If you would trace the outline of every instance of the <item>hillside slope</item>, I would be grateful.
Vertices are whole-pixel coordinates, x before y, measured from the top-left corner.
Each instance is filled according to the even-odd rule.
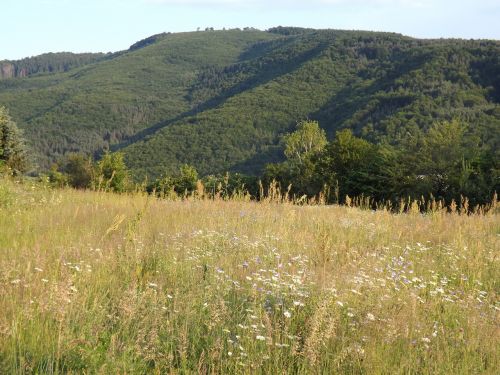
[[[417,138],[435,121],[456,118],[470,124],[470,137],[492,149],[500,149],[500,43],[492,41],[419,40],[395,34],[348,31],[275,28],[268,32],[239,30],[156,35],[134,44],[131,48],[90,65],[61,73],[0,81],[0,103],[7,106],[34,148],[39,165],[44,168],[66,152],[79,151],[95,154],[108,147],[125,152],[127,163],[138,178],[151,177],[175,170],[182,163],[192,163],[203,174],[234,170],[257,174],[266,163],[281,159],[280,135],[294,128],[296,121],[307,117],[318,120],[331,137],[337,129],[350,128],[357,134],[376,142],[401,143]]]
[[[192,106],[187,98],[191,86],[195,83],[197,72],[205,66],[223,66],[236,62],[244,51],[259,41],[273,39],[277,36],[261,32],[237,32],[217,33],[166,34],[152,45],[119,53],[112,58],[63,73],[0,81],[0,102],[9,108],[13,117],[23,129],[35,152],[38,163],[43,167],[67,152],[77,151],[96,153],[112,144],[116,144],[157,123],[174,119],[191,110]]]
[[[63,72],[69,71],[71,69],[93,63],[101,60],[109,56],[102,53],[86,53],[76,54],[65,52],[60,53],[48,53],[37,56],[14,61],[5,60],[0,62],[0,79],[19,78],[27,77],[36,74]]]

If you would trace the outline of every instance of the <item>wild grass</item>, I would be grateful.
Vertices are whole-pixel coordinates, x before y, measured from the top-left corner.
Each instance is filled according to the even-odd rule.
[[[458,374],[497,373],[499,366],[499,215],[462,215],[443,212],[398,214],[339,206],[304,206],[240,200],[165,200],[139,194],[129,195],[70,190],[56,190],[1,180],[0,189],[0,373],[60,373],[256,373],[275,374],[302,373],[355,374]]]

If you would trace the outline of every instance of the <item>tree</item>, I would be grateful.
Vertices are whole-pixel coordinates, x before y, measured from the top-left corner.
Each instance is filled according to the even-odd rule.
[[[189,165],[183,164],[175,175],[166,175],[163,177],[156,180],[151,186],[150,190],[154,189],[159,196],[168,196],[174,193],[181,195],[189,194],[196,190],[198,179],[198,174],[195,168]]]
[[[60,188],[68,185],[69,181],[69,176],[60,170],[58,165],[57,164],[53,164],[49,170],[47,174],[48,182],[50,182],[53,186],[58,187]]]
[[[407,190],[407,179],[404,178],[404,167],[400,163],[400,152],[392,147],[387,145],[373,145],[359,164],[348,173],[347,180],[344,187],[348,189],[345,193],[352,197],[362,195],[372,198],[377,202],[384,201],[389,201],[396,202],[399,195],[402,197]]]
[[[83,189],[90,188],[94,175],[94,166],[91,158],[79,153],[69,153],[66,157],[62,164],[61,172],[67,176],[67,180],[70,186],[79,189]],[[56,184],[61,184],[58,180],[60,176],[54,173],[52,173],[49,178]]]
[[[28,158],[25,145],[20,131],[9,115],[5,107],[0,107],[0,166],[3,165],[7,167],[14,175],[20,174],[27,171],[28,166]]]
[[[287,190],[290,185],[290,193],[297,196],[307,195],[310,196],[315,196],[322,190],[323,186],[315,173],[315,167],[319,155],[328,143],[323,129],[321,129],[317,121],[306,120],[298,122],[297,129],[292,133],[285,135],[283,139],[285,146],[284,152],[287,159],[285,162],[277,164],[268,164],[265,169],[263,180],[264,184],[269,185],[274,181],[277,181],[283,191]]]
[[[465,136],[467,128],[465,124],[456,120],[434,123],[425,135],[419,148],[407,152],[409,160],[404,163],[412,166],[408,173],[413,180],[412,190],[416,196],[422,195],[426,197],[432,196],[439,200],[443,199],[448,203],[453,199],[457,199],[461,193],[466,193],[464,188],[473,172],[470,168],[470,163],[478,149],[477,145],[465,143]]]
[[[322,150],[326,146],[327,142],[325,131],[319,127],[319,123],[317,121],[305,120],[298,123],[296,131],[284,137],[285,147],[285,154],[287,158],[296,160],[301,163],[309,156]]]
[[[350,130],[346,129],[341,131],[337,132],[335,139],[327,146],[321,154],[316,169],[316,174],[321,177],[324,183],[331,187],[338,187],[339,195],[341,199],[347,195],[359,195],[363,193],[363,189],[358,178],[352,178],[361,168],[366,165],[374,151],[374,146],[367,141],[354,136]]]
[[[96,181],[98,186],[117,192],[124,192],[130,187],[130,181],[129,172],[125,164],[123,153],[118,152],[114,153],[107,152],[97,164],[96,171]]]
[[[175,186],[175,190],[178,194],[191,193],[196,189],[196,185],[198,180],[198,174],[195,168],[192,166],[185,164],[180,167],[180,173],[178,177],[174,181]]]

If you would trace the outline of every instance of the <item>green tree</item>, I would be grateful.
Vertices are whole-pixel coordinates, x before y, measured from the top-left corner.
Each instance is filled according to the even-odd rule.
[[[368,162],[374,151],[374,146],[367,141],[354,136],[350,130],[346,129],[337,133],[335,138],[324,150],[320,156],[316,169],[316,174],[321,176],[323,183],[333,188],[334,187],[338,189],[338,198],[342,199],[347,195],[359,195],[363,193],[364,187],[359,178],[354,178],[354,175],[360,171]],[[364,174],[369,173],[365,170]]]
[[[282,191],[286,191],[290,185],[290,193],[296,196],[300,196],[304,195],[313,196],[319,193],[323,186],[315,174],[315,168],[318,156],[328,143],[324,130],[320,128],[318,121],[305,120],[298,123],[296,130],[292,133],[285,135],[283,139],[285,147],[284,153],[287,158],[286,162],[274,164],[268,164],[265,169],[263,179],[264,185],[270,185],[272,181],[277,181]]]
[[[96,178],[95,182],[99,188],[103,187],[112,191],[119,192],[124,192],[128,190],[130,186],[130,181],[129,172],[126,165],[125,165],[123,153],[118,152],[112,153],[109,152],[104,154],[97,164],[96,169]]]
[[[407,190],[408,181],[405,177],[405,170],[400,161],[401,152],[387,145],[373,145],[363,159],[348,173],[348,179],[345,184],[346,189],[345,193],[351,196],[356,196],[363,195],[372,198],[377,202],[384,201],[389,201],[396,202],[398,197],[405,194]]]
[[[313,154],[321,151],[326,146],[327,142],[325,131],[319,127],[319,123],[317,121],[305,120],[298,123],[296,131],[290,134],[284,136],[285,148],[285,154],[288,159],[292,160],[296,160],[300,163],[304,161],[304,159]]]
[[[47,174],[48,182],[49,182],[53,185],[52,186],[58,187],[60,188],[68,185],[69,181],[69,176],[61,171],[58,165],[57,164],[53,164]]]
[[[21,174],[27,170],[28,166],[28,158],[26,148],[20,131],[10,117],[6,108],[4,107],[0,107],[0,166],[5,166],[15,175]]]
[[[227,173],[223,175],[211,175],[203,177],[202,182],[206,191],[211,198],[217,194],[221,197],[226,198],[236,195],[250,194],[255,197],[257,197],[259,191],[258,178],[237,173]]]
[[[458,120],[435,122],[423,138],[422,146],[417,150],[408,150],[418,157],[412,159],[414,163],[408,173],[414,178],[413,192],[419,195],[430,196],[431,194],[438,199],[443,199],[449,203],[453,199],[459,198],[460,194],[464,194],[470,178],[474,173],[470,161],[474,159],[480,148],[470,140],[466,140],[467,126]]]
[[[179,194],[189,193],[193,192],[196,188],[197,183],[198,179],[198,174],[195,167],[185,164],[180,167],[180,172],[178,176],[174,179],[175,191]]]
[[[67,155],[62,163],[62,168],[60,168],[61,172],[65,175],[70,186],[74,188],[81,189],[90,188],[94,175],[94,166],[91,158],[79,153],[71,153]],[[58,174],[52,172],[49,177],[53,183],[58,184],[64,181]]]
[[[175,175],[166,175],[158,179],[149,187],[149,191],[153,190],[161,197],[169,196],[174,193],[181,195],[192,193],[197,188],[198,174],[195,168],[187,164],[183,164]]]

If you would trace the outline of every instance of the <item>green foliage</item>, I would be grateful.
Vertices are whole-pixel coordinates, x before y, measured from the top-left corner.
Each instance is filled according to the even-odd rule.
[[[363,160],[359,160],[355,167],[342,176],[337,170],[338,197],[335,200],[342,202],[347,195],[352,197],[359,196],[364,196],[372,198],[377,202],[385,202],[383,201],[395,202],[401,198],[406,198],[409,196],[416,197],[412,187],[404,186],[406,166],[402,166],[400,161],[401,151],[387,145],[381,146],[372,145],[364,156]]]
[[[291,185],[291,193],[297,195],[315,196],[322,192],[330,192],[326,199],[331,202],[344,202],[346,196],[361,196],[370,197],[374,203],[389,202],[396,204],[402,199],[437,199],[451,205],[453,201],[465,204],[462,197],[468,197],[470,205],[487,204],[499,188],[499,175],[498,160],[491,151],[468,134],[471,128],[457,120],[435,123],[419,140],[397,147],[386,144],[374,144],[353,135],[348,129],[337,132],[335,139],[313,157],[306,158],[304,163],[298,163],[293,159],[277,164],[268,164],[263,179],[267,185],[274,180],[280,184],[282,189]]]
[[[205,191],[211,198],[218,196],[222,198],[227,199],[234,197],[240,197],[248,194],[255,198],[259,197],[259,182],[258,178],[237,173],[227,173],[223,175],[213,175],[205,176],[202,181]]]
[[[397,202],[399,198],[420,197],[460,201],[460,195],[467,195],[473,204],[488,202],[499,189],[500,131],[500,60],[500,43],[493,41],[419,40],[395,34],[279,27],[267,31],[241,30],[155,35],[134,44],[129,50],[107,56],[91,56],[66,66],[62,62],[77,56],[48,55],[30,62],[34,66],[29,77],[0,81],[0,102],[5,103],[33,147],[38,165],[45,169],[65,156],[76,152],[97,156],[107,149],[120,151],[133,179],[155,181],[154,188],[164,194],[174,192],[181,195],[195,190],[198,172],[208,190],[227,196],[248,189],[258,197],[257,180],[238,174],[261,175],[266,186],[276,179],[283,189],[297,196],[312,196],[329,191],[329,202],[343,201],[346,195],[365,195],[380,201]],[[123,191],[129,183],[118,183],[115,162],[105,155],[97,174],[91,164],[78,158],[49,172],[49,178],[55,185],[91,186]],[[296,119],[312,119],[298,124],[297,132],[282,136],[296,129]],[[326,146],[325,134],[332,141]],[[53,74],[33,73],[59,71]]]
[[[355,169],[364,164],[371,155],[372,145],[367,141],[354,136],[350,130],[344,130],[337,133],[335,138],[326,151],[325,155],[328,159],[328,164],[330,164],[339,175],[346,175],[350,170]]]
[[[130,46],[129,50],[131,51],[143,48],[153,44],[164,38],[170,34],[171,33],[159,33],[161,34],[156,34],[141,40],[137,42]]]
[[[175,188],[178,193],[191,192],[196,189],[196,184],[198,180],[198,174],[195,168],[192,166],[186,164],[181,166],[180,170],[180,174],[176,180]]]
[[[197,189],[198,174],[195,168],[186,164],[181,166],[176,174],[171,175],[167,174],[163,177],[158,179],[150,186],[149,191],[155,190],[158,195],[163,196],[167,196],[175,193],[181,195],[190,194]]]
[[[68,154],[65,159],[62,166],[62,173],[67,176],[67,179],[70,186],[79,189],[86,189],[91,187],[92,180],[94,177],[94,167],[92,159],[82,154]],[[59,184],[64,181],[64,177],[58,175],[53,171],[50,176],[54,183]],[[55,170],[54,166],[51,170]]]
[[[50,181],[57,185],[64,184],[64,180],[67,180],[70,186],[80,189],[90,188],[94,177],[94,166],[92,160],[88,157],[82,154],[72,153],[66,156],[62,166],[61,171],[57,171],[55,166],[52,167],[49,176]]]
[[[77,189],[92,189],[119,192],[129,191],[132,187],[129,172],[124,162],[123,154],[118,152],[114,153],[106,152],[98,162],[94,163],[92,158],[80,153],[72,153],[68,154],[57,164],[52,165],[47,175],[48,181],[54,186],[60,187],[68,185]]]
[[[310,29],[298,27],[287,27],[280,26],[276,27],[273,27],[267,30],[268,32],[287,36],[292,35],[298,35],[314,31],[314,29]]]
[[[119,152],[112,153],[106,152],[98,162],[95,168],[96,174],[94,184],[97,184],[97,188],[101,189],[110,190],[116,192],[124,192],[128,190],[130,186],[129,172],[124,162],[124,155]]]
[[[58,166],[57,164],[53,164],[50,169],[47,175],[48,182],[53,186],[61,188],[62,187],[69,185],[69,176],[66,174],[60,171]],[[71,186],[76,188],[77,187],[72,184],[71,185]],[[86,187],[88,186],[83,186]]]
[[[28,158],[25,145],[20,131],[12,120],[6,108],[0,106],[0,169],[6,169],[12,174],[17,175],[26,171],[28,167]]]
[[[10,105],[13,116],[23,129],[35,152],[37,163],[45,170],[63,155],[73,152],[81,152],[88,155],[96,155],[109,148],[113,150],[121,149],[126,145],[140,141],[191,112],[195,106],[195,101],[189,99],[189,91],[197,81],[199,75],[208,67],[216,68],[229,66],[239,61],[241,56],[257,42],[276,39],[276,35],[255,31],[228,31],[223,32],[171,34],[146,47],[109,56],[94,64],[83,66],[61,73],[0,81],[0,102]],[[162,147],[163,151],[146,145],[144,154],[132,157],[142,164],[151,164],[156,173],[150,173],[151,178],[157,177],[167,169],[171,174],[184,163],[195,164],[181,154],[187,154],[184,143],[175,141],[170,147]],[[139,180],[143,180],[145,168],[138,168],[128,161]],[[161,160],[154,156],[151,163],[146,162],[149,150],[161,155]],[[176,159],[172,162],[165,163],[165,159]],[[172,155],[179,151],[179,158]]]
[[[312,155],[321,151],[327,143],[325,131],[319,127],[319,123],[316,121],[302,121],[298,123],[296,131],[290,134],[284,136],[285,150],[285,154],[288,159],[295,160],[300,163]]]
[[[26,77],[36,74],[62,72],[65,72],[75,68],[96,62],[105,58],[107,55],[100,53],[88,53],[76,54],[65,52],[61,53],[50,53],[15,61],[0,61],[0,79],[5,78]]]
[[[419,143],[434,123],[456,119],[469,126],[464,139],[478,139],[482,150],[497,160],[500,147],[499,63],[500,44],[494,41],[420,40],[389,33],[289,28],[274,28],[268,32],[239,30],[155,35],[140,42],[130,49],[64,72],[0,81],[0,102],[5,103],[33,147],[38,165],[45,170],[63,155],[73,152],[95,155],[106,149],[121,150],[134,178],[141,181],[147,176],[151,181],[164,173],[173,174],[184,164],[194,165],[201,175],[222,174],[228,171],[256,175],[262,172],[266,164],[283,160],[282,135],[293,130],[297,119],[309,118],[320,123],[331,140],[339,130],[349,129],[357,136],[376,144],[386,143],[398,147]]]
[[[498,177],[499,159],[494,156],[493,151],[479,139],[470,135],[471,127],[457,120],[434,123],[417,147],[411,147],[407,149],[407,155],[402,161],[408,168],[408,174],[413,180],[413,184],[417,193],[426,196],[431,192],[434,197],[448,201],[454,200],[459,201],[461,195],[471,198],[474,203],[483,203],[489,200],[500,187]]]

